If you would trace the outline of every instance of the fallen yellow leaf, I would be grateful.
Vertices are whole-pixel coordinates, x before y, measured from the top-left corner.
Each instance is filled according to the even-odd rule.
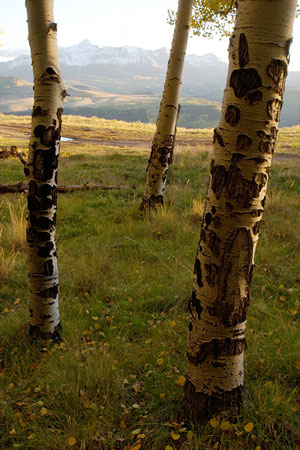
[[[225,431],[230,429],[231,427],[231,425],[229,421],[223,421],[221,424],[220,429],[221,427],[221,430]]]
[[[171,431],[171,438],[174,440],[179,440],[180,438],[180,434],[178,434],[173,431]]]
[[[184,376],[180,375],[176,380],[176,384],[180,386],[184,386],[186,380]]]
[[[139,450],[141,448],[141,444],[139,441],[137,444],[131,447],[130,446],[130,450]]]
[[[34,438],[36,437],[35,433],[33,433],[29,435],[28,438],[30,440],[36,439]]]
[[[211,421],[209,422],[212,427],[214,428],[218,427],[219,423],[220,423],[219,419],[218,419],[215,417],[209,420]]]
[[[190,441],[193,439],[193,432],[192,431],[188,431],[187,434],[187,440]]]
[[[164,360],[162,359],[164,358],[158,358],[156,362],[157,362],[158,365],[162,365]]]
[[[67,441],[69,447],[71,447],[75,445],[76,443],[76,438],[72,436],[73,437],[69,437],[68,439],[68,443]]]
[[[164,450],[174,450],[173,447],[172,447],[169,445],[167,445]]]
[[[48,410],[44,407],[42,409],[41,407],[40,414],[43,416],[48,414]]]
[[[247,432],[251,432],[253,430],[254,426],[253,422],[249,422],[249,423],[245,425],[244,430]]]
[[[173,329],[176,325],[176,322],[175,321],[171,321],[171,326]]]
[[[132,435],[136,435],[140,433],[141,431],[141,429],[136,429],[131,432]]]

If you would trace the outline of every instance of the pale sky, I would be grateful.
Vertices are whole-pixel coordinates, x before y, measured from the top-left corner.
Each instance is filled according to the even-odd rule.
[[[58,26],[58,45],[64,47],[80,43],[84,39],[90,40],[92,44],[103,46],[118,46],[129,45],[141,47],[147,49],[155,49],[163,47],[170,48],[174,29],[166,23],[168,9],[177,9],[178,0],[56,0],[54,16]],[[25,0],[0,0],[0,28],[4,28],[4,33],[1,37],[3,45],[2,49],[28,48]],[[195,37],[189,39],[188,53],[195,53],[200,55],[212,52],[223,60],[227,61],[228,38],[221,39],[217,38],[211,40]],[[291,49],[291,59],[289,70],[300,70],[300,17],[295,21],[294,32],[294,39]]]

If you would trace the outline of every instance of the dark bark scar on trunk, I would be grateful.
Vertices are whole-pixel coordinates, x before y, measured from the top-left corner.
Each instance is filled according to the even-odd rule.
[[[239,64],[241,68],[247,65],[249,61],[249,55],[248,44],[246,36],[244,33],[241,33],[239,39],[239,45],[238,49],[239,57]]]
[[[285,61],[280,59],[272,59],[270,63],[268,64],[267,69],[267,75],[271,78],[272,78],[275,83],[277,87],[277,91],[282,95],[284,90],[285,81],[287,74],[287,65]]]
[[[218,142],[218,144],[222,147],[226,146],[225,145],[224,140],[220,132],[220,130],[221,129],[218,128],[214,129],[213,143]]]
[[[58,166],[58,158],[56,155],[56,150],[54,146],[48,150],[39,149],[35,150],[34,154],[33,165],[33,174],[35,179],[39,181],[45,182],[49,180],[53,177],[54,172]]]
[[[280,118],[280,114],[282,106],[282,101],[279,99],[272,99],[267,102],[266,108],[267,116],[268,118],[277,122],[279,122]]]
[[[237,106],[233,105],[228,105],[225,115],[225,121],[233,126],[237,124],[239,122],[240,118],[240,110]]]
[[[196,296],[195,290],[193,290],[192,293],[191,297],[188,304],[189,311],[192,319],[196,320],[194,313],[195,311],[197,314],[198,321],[199,319],[200,321],[201,313],[203,309],[200,303],[200,301]]]
[[[212,163],[211,170],[211,187],[217,199],[219,199],[220,196],[222,192],[223,187],[225,184],[227,176],[227,172],[225,167],[222,165],[214,165],[214,163]]]
[[[240,134],[237,136],[236,145],[237,150],[247,150],[251,147],[252,143],[252,138],[249,136],[245,134]]]
[[[213,339],[200,345],[195,355],[190,352],[186,353],[190,362],[197,366],[205,361],[208,356],[218,359],[222,356],[232,356],[239,355],[244,352],[247,347],[246,338],[233,339],[228,338],[218,339]]]
[[[246,96],[245,98],[247,102],[249,105],[256,104],[262,101],[263,97],[263,92],[259,90],[254,90],[256,91],[249,92]]]
[[[209,264],[205,264],[205,269],[207,274],[205,278],[206,278],[207,283],[212,287],[215,286],[218,275],[220,271],[220,267],[215,264],[216,263],[213,263]]]
[[[201,287],[203,286],[202,275],[201,265],[200,261],[198,257],[196,257],[194,268],[194,273],[196,276],[197,283],[199,287]]]
[[[215,306],[218,318],[226,326],[234,326],[246,320],[246,316],[249,303],[250,285],[252,269],[253,243],[250,230],[246,228],[237,228],[231,232],[225,244],[220,267],[220,273],[218,279],[218,293]]]
[[[217,392],[213,395],[209,396],[201,392],[196,392],[195,388],[191,381],[187,379],[184,388],[184,398],[182,402],[182,411],[180,419],[186,420],[187,418],[191,419],[196,423],[206,423],[211,416],[216,416],[222,411],[235,415],[237,415],[240,409],[244,392],[244,386],[240,385],[229,391]]]
[[[260,76],[255,68],[251,68],[247,69],[238,69],[234,70],[231,74],[230,81],[230,87],[232,87],[237,98],[241,98],[245,96],[248,92],[258,88],[262,86],[262,81]]]

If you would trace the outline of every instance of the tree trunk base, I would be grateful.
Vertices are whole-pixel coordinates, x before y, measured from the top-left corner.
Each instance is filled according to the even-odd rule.
[[[55,343],[57,343],[61,342],[62,338],[62,330],[61,323],[59,323],[55,328],[53,332],[52,333],[50,332],[46,333],[42,332],[38,326],[36,326],[30,325],[29,332],[29,336],[35,341],[51,341]]]
[[[149,198],[147,198],[143,197],[142,202],[139,209],[145,213],[151,210],[156,209],[163,206],[163,196],[161,195],[157,196],[153,196],[153,195]]]
[[[191,420],[196,423],[201,424],[199,423],[207,422],[210,417],[214,417],[220,415],[235,417],[239,414],[242,403],[244,391],[245,391],[244,386],[240,386],[230,391],[225,391],[218,396],[208,396],[200,392],[195,392],[195,387],[190,381],[186,381],[184,389],[184,397],[182,403],[182,409],[180,419],[184,421]]]

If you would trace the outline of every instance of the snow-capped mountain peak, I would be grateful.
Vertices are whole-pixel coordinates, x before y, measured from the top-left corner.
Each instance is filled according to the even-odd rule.
[[[166,48],[162,48],[154,50],[146,50],[139,47],[131,46],[114,47],[106,46],[100,46],[92,44],[89,40],[86,39],[78,44],[67,47],[60,47],[59,50],[61,66],[111,65],[126,66],[126,65],[151,66],[154,68],[160,68],[165,69],[168,60],[169,52]],[[186,59],[186,63],[192,66],[199,67],[204,64],[214,66],[222,63],[213,53],[200,56],[195,54],[187,55]],[[7,62],[9,65],[8,70],[26,64],[30,64],[30,56],[19,56],[11,61]]]

